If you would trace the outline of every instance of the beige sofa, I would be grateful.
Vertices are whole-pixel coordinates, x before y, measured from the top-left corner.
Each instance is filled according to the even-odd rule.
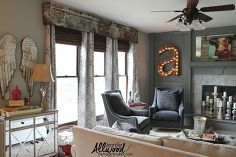
[[[175,138],[171,137],[160,137],[145,135],[134,133],[128,133],[123,131],[119,131],[108,127],[100,126],[96,126],[94,130],[77,127],[73,127],[74,144],[72,150],[73,157],[80,157],[109,156],[119,156],[142,157],[186,157],[197,156],[228,157],[233,157],[236,153],[236,148],[232,146],[213,144],[205,142]],[[110,154],[106,152],[111,150]]]

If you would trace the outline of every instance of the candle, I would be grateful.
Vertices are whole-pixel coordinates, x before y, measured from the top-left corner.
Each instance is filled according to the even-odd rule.
[[[213,103],[213,99],[210,99],[210,103]]]
[[[223,92],[223,97],[226,97],[227,95],[227,93],[225,92]]]
[[[202,106],[205,106],[205,101],[202,101]]]
[[[208,96],[206,96],[206,102],[209,102],[210,97]]]
[[[227,108],[231,107],[230,106],[230,102],[227,102]]]
[[[233,109],[236,109],[236,103],[233,104]]]
[[[232,102],[232,96],[229,96],[229,102]]]
[[[214,94],[217,94],[217,86],[214,86]]]

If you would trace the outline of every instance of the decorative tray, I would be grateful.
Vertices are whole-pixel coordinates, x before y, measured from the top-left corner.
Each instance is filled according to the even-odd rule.
[[[189,139],[200,141],[208,142],[218,144],[225,144],[229,142],[230,141],[221,140],[217,140],[219,139],[213,140],[207,139],[195,137],[186,137]]]
[[[218,144],[226,144],[230,142],[228,141],[226,141],[223,135],[222,135],[215,133],[215,137],[214,140],[212,139],[202,137],[202,136],[200,137],[195,134],[194,135],[194,130],[187,129],[186,128],[183,132],[186,138],[198,141],[202,141],[207,142]]]
[[[31,109],[27,109],[12,111],[7,111],[3,109],[0,110],[1,116],[6,117],[12,117],[20,115],[30,114],[39,113],[44,109],[42,108],[29,108]]]

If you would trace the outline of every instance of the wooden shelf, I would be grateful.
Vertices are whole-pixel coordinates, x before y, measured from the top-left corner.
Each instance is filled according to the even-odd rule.
[[[208,121],[211,121],[225,123],[229,123],[236,124],[236,120],[221,120],[213,118],[207,118]]]
[[[191,67],[236,67],[236,62],[234,61],[192,61],[190,64]]]

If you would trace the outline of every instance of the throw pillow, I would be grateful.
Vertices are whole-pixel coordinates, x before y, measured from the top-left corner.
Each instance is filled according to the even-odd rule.
[[[129,123],[121,122],[121,123],[118,121],[116,121],[112,126],[113,129],[120,130],[128,132],[132,132],[139,133],[140,132],[139,129]]]
[[[157,106],[159,110],[167,110],[178,111],[179,106],[180,102],[180,98],[179,91],[165,91],[157,90]]]
[[[115,113],[125,116],[127,116],[131,115],[131,111],[130,110],[124,101],[122,95],[118,92],[114,92],[116,93],[110,93],[108,97],[109,97],[109,100],[111,104],[111,106]]]
[[[120,124],[117,120],[112,126],[113,129],[119,130],[123,130],[121,123]]]

